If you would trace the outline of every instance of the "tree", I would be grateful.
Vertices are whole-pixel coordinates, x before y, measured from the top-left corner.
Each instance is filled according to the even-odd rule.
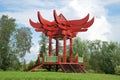
[[[120,48],[119,44],[114,42],[111,42],[107,44],[105,43],[103,43],[103,44],[100,57],[101,58],[99,62],[100,69],[104,72],[106,73],[113,74],[115,73],[115,67],[119,65],[120,65]]]
[[[114,42],[108,42],[97,40],[93,41],[89,41],[88,45],[88,49],[90,53],[90,56],[89,63],[91,67],[91,69],[95,70],[97,72],[102,72],[112,74],[116,73],[115,72],[115,67],[120,65],[120,54],[119,56],[120,52],[120,45],[118,43]]]
[[[73,42],[73,52],[75,56],[78,52],[79,57],[80,56],[84,55],[84,61],[86,66],[84,67],[88,69],[90,68],[90,64],[89,63],[90,57],[88,45],[89,41],[86,40],[82,40],[78,37],[74,39]]]
[[[20,27],[22,28],[18,28],[17,31],[16,38],[17,42],[16,47],[17,45],[17,51],[20,56],[20,58],[21,58],[23,63],[22,66],[23,67],[25,63],[25,61],[24,57],[26,53],[30,53],[30,49],[32,45],[32,40],[31,42],[32,38],[32,31],[31,33],[30,28],[26,27]],[[24,71],[24,68],[23,69]]]
[[[40,37],[39,43],[40,47],[39,52],[40,50],[40,56],[43,56],[43,54],[47,54],[47,48],[48,38],[49,37],[45,36],[45,34],[41,34]]]
[[[96,72],[100,71],[98,63],[99,63],[100,56],[99,58],[99,56],[101,52],[102,41],[98,40],[93,40],[95,41],[88,41],[88,45],[87,43],[88,47],[88,48],[90,56],[89,55],[90,59],[89,57],[89,62],[90,68],[94,70]]]
[[[74,39],[73,42],[73,51],[74,55],[78,53],[79,56],[82,56],[82,54],[88,53],[86,42],[87,41],[83,41],[78,37]]]
[[[28,51],[29,52],[30,52],[31,42],[32,37],[31,36],[32,32],[31,34],[30,28],[25,27],[17,28],[15,21],[16,20],[12,18],[8,18],[8,16],[3,15],[0,19],[0,69],[5,70],[18,70],[20,66],[20,63],[18,57],[18,53],[22,59]]]
[[[15,19],[11,18],[7,18],[9,17],[5,15],[4,14],[0,20],[0,68],[4,70],[7,70],[9,68],[10,64],[9,58],[10,56],[9,49],[10,51],[10,46],[9,46],[11,35],[12,37],[12,34],[15,30],[16,24],[15,23]]]

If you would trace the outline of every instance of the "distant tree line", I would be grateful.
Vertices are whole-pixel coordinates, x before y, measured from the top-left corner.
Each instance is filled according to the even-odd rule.
[[[114,74],[115,72],[119,72],[120,75],[120,45],[120,44],[116,42],[110,42],[98,40],[90,41],[86,40],[82,40],[78,37],[76,38],[75,38],[73,42],[74,42],[73,45],[73,49],[74,53],[73,51],[74,54],[78,53],[80,57],[83,54],[85,58],[85,66],[88,71],[100,72],[110,74]],[[119,66],[119,69],[116,70],[116,68],[118,68]]]
[[[31,38],[32,40],[31,34],[32,34],[30,30],[30,28],[22,26],[21,27],[17,27],[17,24],[15,23],[15,19],[11,18],[7,17],[9,16],[3,15],[0,19],[0,70],[18,70],[22,69],[23,71],[23,67],[25,63],[25,59],[24,58],[25,54],[30,52],[30,49],[32,45],[31,44]]]

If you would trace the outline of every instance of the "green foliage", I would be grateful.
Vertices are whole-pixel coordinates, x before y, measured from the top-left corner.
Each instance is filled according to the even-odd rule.
[[[32,45],[32,40],[31,42],[32,38],[32,34],[30,28],[26,27],[22,27],[17,29],[16,39],[17,41],[16,45],[17,55],[18,53],[22,61],[22,63],[23,67],[22,65],[24,71],[24,67],[25,68],[27,67],[25,66],[26,62],[24,58],[24,57],[26,53],[30,53],[30,49]]]
[[[25,27],[17,28],[15,21],[16,20],[12,18],[8,18],[8,16],[3,15],[0,19],[0,69],[3,70],[19,70],[20,66],[20,63],[18,57],[21,56],[19,57],[23,57],[26,55],[24,54],[30,51],[31,43],[31,38],[32,40],[30,28]]]
[[[115,66],[120,64],[120,54],[119,56],[120,52],[120,47],[118,43],[112,42],[104,42],[96,40],[97,41],[93,41],[89,43],[90,54],[91,52],[89,63],[91,67],[91,69],[95,70],[97,72],[101,72],[101,71],[105,73],[114,74],[115,72],[114,68],[117,67]]]
[[[22,27],[18,29],[17,30],[16,38],[17,42],[17,48],[18,54],[19,54],[21,58],[25,56],[25,54],[30,52],[30,49],[32,45],[31,41],[32,37],[31,34],[32,36],[31,30],[30,32],[30,28],[26,27]]]
[[[78,37],[74,39],[73,42],[73,53],[74,55],[77,54],[80,56],[83,56],[81,55],[87,53],[88,50],[87,49],[86,41],[83,41]]]
[[[28,65],[27,63],[27,69],[25,70],[27,70],[34,66],[36,63],[35,61],[30,61]]]
[[[77,52],[80,56],[82,52],[83,54],[84,52],[85,60],[85,66],[86,64],[85,68],[89,70],[94,70],[94,72],[100,72],[110,74],[114,74],[115,72],[115,67],[119,65],[120,65],[120,44],[115,42],[107,42],[98,40],[92,41],[83,41],[79,38],[75,38],[73,42],[74,42],[73,45],[73,53],[75,53],[74,56]]]
[[[108,73],[114,74],[115,72],[114,68],[117,67],[115,66],[120,64],[120,58],[119,53],[120,55],[119,51],[120,52],[119,48],[120,48],[118,43],[111,42],[109,43],[103,43],[101,51],[100,59],[101,58],[99,62],[99,64],[100,68],[103,72]]]
[[[116,74],[120,75],[120,65],[119,65],[115,67],[115,74]]]
[[[78,37],[74,39],[73,40],[73,55],[75,56],[77,53],[81,58],[83,54],[84,55],[84,59],[86,67],[85,65],[86,70],[87,69],[90,69],[91,68],[89,64],[90,56],[88,48],[88,41],[82,40]]]
[[[40,50],[40,56],[44,55],[42,54],[47,54],[47,49],[48,37],[43,34],[41,34],[40,37],[39,43],[40,47],[39,52]]]
[[[17,62],[11,62],[14,60],[11,58],[15,58],[13,59],[17,61],[18,60],[15,55],[12,55],[11,52],[12,46],[10,45],[11,41],[12,40],[10,40],[13,35],[14,31],[15,32],[16,29],[15,26],[16,28],[15,19],[11,18],[7,18],[9,17],[4,15],[0,18],[0,68],[3,70],[11,69],[13,63],[14,64],[15,64],[16,66]]]

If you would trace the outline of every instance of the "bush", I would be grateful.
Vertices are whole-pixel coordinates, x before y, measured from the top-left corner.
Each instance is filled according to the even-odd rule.
[[[95,71],[91,69],[87,70],[89,73],[95,73]]]
[[[27,63],[27,67],[26,70],[28,70],[37,64],[36,63],[35,61],[30,61],[28,65]]]
[[[118,66],[116,66],[115,69],[115,74],[116,74],[120,75],[120,65]]]

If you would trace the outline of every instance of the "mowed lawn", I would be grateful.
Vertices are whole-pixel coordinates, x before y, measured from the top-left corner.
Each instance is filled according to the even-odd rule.
[[[69,73],[55,72],[0,72],[0,80],[120,80],[120,76],[118,75],[103,74],[88,73]]]

